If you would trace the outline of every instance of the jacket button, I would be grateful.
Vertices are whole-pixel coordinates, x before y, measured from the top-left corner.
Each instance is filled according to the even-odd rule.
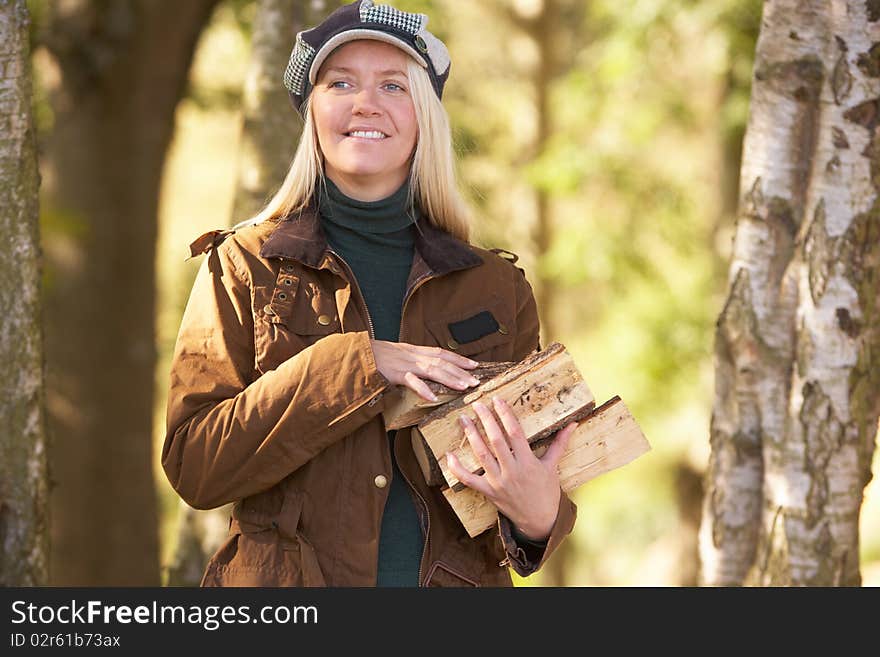
[[[499,334],[507,335],[509,332],[507,327],[503,324],[499,324],[499,326],[497,330]]]
[[[317,319],[318,323],[324,326],[328,326],[331,322],[331,318],[327,315],[325,314],[321,314]]]
[[[387,485],[387,478],[383,475],[379,474],[374,479],[374,483],[376,487],[382,489]]]
[[[271,305],[265,305],[263,311],[264,309],[265,314],[268,315],[272,316],[276,314],[274,310],[272,309]]]
[[[447,346],[452,350],[456,350],[458,349],[460,345],[454,339],[450,338],[447,343]]]

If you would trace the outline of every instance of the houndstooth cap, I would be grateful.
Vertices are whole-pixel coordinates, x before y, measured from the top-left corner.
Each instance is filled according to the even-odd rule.
[[[300,112],[303,103],[310,93],[321,65],[337,47],[347,42],[360,39],[369,39],[383,41],[404,50],[427,70],[435,91],[440,99],[450,71],[451,63],[448,51],[445,45],[425,28],[429,20],[425,14],[404,12],[388,5],[375,4],[372,0],[358,0],[336,10],[321,23],[313,28],[298,33],[283,77],[284,85],[288,90],[294,107]]]

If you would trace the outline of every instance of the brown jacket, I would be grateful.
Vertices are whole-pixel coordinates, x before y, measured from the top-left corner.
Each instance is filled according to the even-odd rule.
[[[202,582],[203,586],[375,586],[380,526],[387,494],[392,468],[389,444],[380,413],[391,384],[377,371],[369,341],[372,329],[366,307],[347,265],[328,247],[316,214],[308,209],[295,219],[269,221],[234,231],[216,231],[193,243],[193,253],[207,252],[184,313],[173,357],[162,464],[172,486],[189,505],[206,510],[235,500],[228,539],[208,563]],[[494,252],[471,246],[422,221],[404,302],[399,341],[423,345],[438,345],[480,361],[516,361],[539,347],[539,325],[535,301],[523,271]],[[543,555],[529,557],[513,540],[509,521],[501,515],[496,529],[470,539],[438,488],[426,486],[411,447],[409,430],[398,430],[394,446],[400,468],[414,496],[426,538],[418,580],[422,586],[511,586],[508,564],[523,576],[536,571],[573,527],[577,508],[563,492],[557,519]],[[447,325],[488,309],[499,324],[499,330],[456,347]]]

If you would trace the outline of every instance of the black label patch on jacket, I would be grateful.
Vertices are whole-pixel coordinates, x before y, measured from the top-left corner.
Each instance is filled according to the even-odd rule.
[[[457,342],[461,344],[473,341],[495,332],[500,326],[490,311],[483,311],[471,317],[457,322],[447,324],[452,336]]]

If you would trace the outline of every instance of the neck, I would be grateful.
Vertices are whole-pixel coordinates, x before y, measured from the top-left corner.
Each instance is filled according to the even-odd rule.
[[[392,233],[403,229],[413,223],[418,215],[417,209],[409,207],[409,186],[405,183],[390,195],[377,201],[363,201],[351,198],[343,193],[330,178],[326,178],[326,184],[319,189],[318,205],[322,220],[322,224],[328,233],[336,233],[341,229],[352,230],[359,233],[376,235]]]
[[[369,202],[380,200],[390,196],[401,187],[408,177],[408,170],[398,175],[385,175],[376,178],[363,176],[353,176],[345,175],[327,166],[325,172],[326,177],[330,179],[342,193],[354,200]]]

